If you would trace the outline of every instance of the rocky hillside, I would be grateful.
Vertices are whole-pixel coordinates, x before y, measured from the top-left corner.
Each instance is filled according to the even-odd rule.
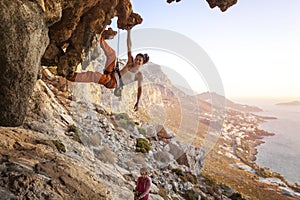
[[[147,118],[143,118],[143,111],[138,112],[118,113],[114,112],[108,107],[74,95],[71,91],[83,87],[88,84],[65,85],[59,76],[44,73],[43,80],[38,80],[29,102],[29,110],[24,125],[17,128],[0,127],[1,174],[0,179],[0,196],[6,199],[133,199],[132,190],[139,174],[139,169],[145,166],[149,169],[153,184],[151,188],[151,199],[284,199],[294,199],[300,196],[297,186],[285,181],[281,176],[259,167],[253,162],[255,154],[255,147],[263,136],[269,134],[256,129],[260,119],[250,114],[246,114],[236,111],[229,114],[223,128],[223,132],[216,141],[209,138],[214,132],[202,134],[197,144],[198,134],[194,135],[191,142],[186,136],[191,137],[187,129],[181,127],[175,131],[170,130],[168,123],[150,123]],[[209,113],[201,112],[200,117],[210,120]],[[210,153],[203,143],[207,144],[212,141]],[[158,90],[153,96],[165,94]],[[183,130],[187,131],[185,135],[177,134]],[[173,115],[177,115],[178,111],[173,109]]]
[[[54,85],[38,80],[33,94],[30,99],[29,110],[23,127],[15,128],[9,128],[1,127],[0,131],[1,143],[1,160],[0,195],[6,199],[133,199],[132,191],[140,168],[145,166],[150,169],[153,182],[151,189],[151,199],[192,199],[198,196],[208,197],[214,194],[209,194],[205,188],[210,186],[200,182],[200,175],[203,164],[203,154],[200,148],[195,147],[173,140],[175,134],[166,127],[159,125],[152,125],[131,120],[126,114],[107,113],[99,104],[72,100],[66,97],[67,92],[58,92],[56,96],[50,88],[54,89]]]

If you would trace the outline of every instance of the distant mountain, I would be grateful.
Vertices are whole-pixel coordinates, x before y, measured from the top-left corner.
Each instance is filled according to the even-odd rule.
[[[204,133],[203,129],[205,129],[207,125],[199,125],[198,117],[203,113],[211,113],[211,105],[207,102],[200,99],[195,96],[192,91],[183,87],[176,85],[169,79],[168,74],[163,72],[161,66],[153,63],[149,63],[149,64],[141,69],[144,79],[143,93],[142,102],[143,106],[140,110],[140,114],[139,118],[145,121],[149,121],[149,120],[162,123],[163,121],[167,127],[176,132],[179,128],[188,132],[193,132],[195,126],[199,126],[200,132]],[[131,98],[134,99],[135,95]],[[184,129],[182,126],[179,125],[184,125]]]
[[[300,106],[300,101],[292,101],[290,102],[278,103],[275,105],[284,106]]]
[[[154,96],[159,97],[170,102],[174,101],[174,99],[178,99],[173,103],[173,106],[179,103],[182,105],[174,106],[178,108],[182,106],[186,108],[183,110],[194,110],[199,107],[202,112],[211,112],[212,104],[211,100],[213,99],[215,106],[222,106],[225,101],[226,108],[234,109],[245,112],[259,112],[263,110],[258,107],[240,104],[234,102],[225,98],[224,96],[214,93],[207,92],[199,94],[196,94],[196,92],[181,85],[174,84],[168,77],[168,75],[163,72],[161,66],[154,63],[150,63],[147,67],[143,68],[142,71],[144,78],[145,83],[151,83],[149,88],[146,90],[148,94],[146,95],[149,97]],[[156,85],[156,89],[153,88],[154,85]],[[157,90],[158,85],[160,89]],[[156,92],[160,91],[159,94]]]
[[[198,95],[197,94],[198,98],[199,98],[210,103],[211,103],[212,99],[214,99],[214,101],[217,105],[215,106],[222,106],[225,102],[226,108],[229,108],[241,111],[248,112],[258,112],[262,111],[262,109],[258,107],[254,106],[250,106],[248,105],[235,103],[232,101],[228,99],[223,96],[213,92],[214,93],[209,92],[205,92]]]
[[[173,84],[173,86],[184,92],[184,93],[188,95],[193,96],[197,94],[197,92],[189,88],[182,86],[178,84]]]

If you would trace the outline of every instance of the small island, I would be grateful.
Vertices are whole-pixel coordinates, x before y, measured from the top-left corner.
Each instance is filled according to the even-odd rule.
[[[292,101],[290,102],[278,103],[275,105],[284,106],[300,106],[300,101]]]

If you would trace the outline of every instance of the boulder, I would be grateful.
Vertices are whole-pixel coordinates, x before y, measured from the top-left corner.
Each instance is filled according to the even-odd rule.
[[[178,164],[183,165],[184,165],[190,169],[191,171],[192,172],[198,175],[202,173],[201,172],[204,162],[204,151],[200,148],[189,145],[183,144],[176,142],[172,142],[169,144],[170,150],[170,152],[176,160]]]
[[[158,125],[156,128],[158,138],[161,140],[169,140],[175,137],[176,135],[169,129],[162,125]]]

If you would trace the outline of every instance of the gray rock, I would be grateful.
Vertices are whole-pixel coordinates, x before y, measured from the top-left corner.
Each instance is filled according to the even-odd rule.
[[[1,199],[18,200],[17,199],[19,198],[16,196],[7,189],[2,187],[0,187],[0,195]]]
[[[162,125],[158,125],[156,128],[158,138],[161,140],[168,140],[174,138],[176,136],[171,130],[167,128]]]
[[[48,29],[41,8],[36,2],[30,1],[14,0],[16,1],[2,0],[0,3],[0,57],[0,66],[1,70],[0,77],[0,111],[1,109],[0,122],[0,126],[18,126],[22,124],[25,118],[29,98],[32,93],[37,77],[41,58],[49,42],[48,35]]]

